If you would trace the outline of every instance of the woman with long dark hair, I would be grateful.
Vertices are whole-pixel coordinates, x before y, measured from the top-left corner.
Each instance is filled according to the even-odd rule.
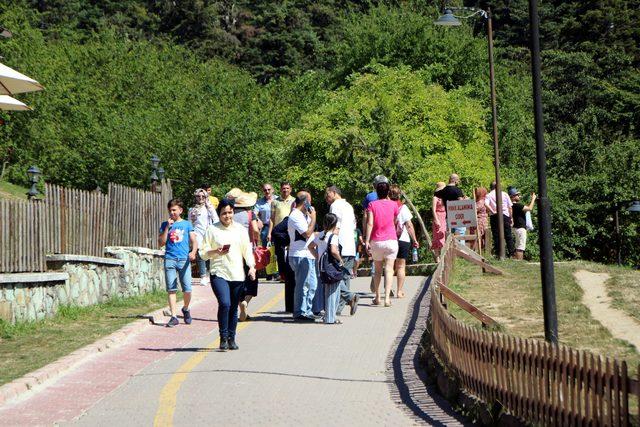
[[[238,346],[235,340],[236,331],[238,320],[238,305],[243,295],[246,276],[253,280],[256,276],[255,263],[249,238],[246,228],[233,220],[234,213],[232,200],[223,199],[219,204],[217,210],[220,221],[207,229],[199,255],[204,259],[210,259],[211,286],[218,301],[218,319],[221,350],[237,350]],[[245,277],[244,263],[250,268]]]

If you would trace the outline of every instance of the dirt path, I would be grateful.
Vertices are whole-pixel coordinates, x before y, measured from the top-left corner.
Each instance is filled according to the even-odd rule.
[[[622,311],[611,307],[611,298],[607,295],[605,283],[611,276],[606,273],[595,273],[584,270],[579,270],[573,274],[584,293],[582,303],[588,307],[593,317],[609,330],[614,337],[628,342],[635,346],[636,350],[640,351],[640,323],[639,323]]]

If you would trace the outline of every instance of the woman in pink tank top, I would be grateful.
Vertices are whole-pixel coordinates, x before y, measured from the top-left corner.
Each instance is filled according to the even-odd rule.
[[[369,203],[368,210],[369,214],[365,241],[366,247],[375,264],[374,287],[375,297],[373,301],[374,305],[380,305],[380,285],[383,267],[385,272],[385,306],[391,306],[390,295],[393,280],[395,259],[398,251],[398,244],[396,228],[396,218],[399,212],[399,207],[397,202],[390,200],[388,196],[390,187],[388,183],[383,182],[376,185],[377,200]]]

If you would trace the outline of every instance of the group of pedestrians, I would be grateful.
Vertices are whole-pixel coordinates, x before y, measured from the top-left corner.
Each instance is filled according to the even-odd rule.
[[[191,299],[191,261],[196,261],[201,285],[210,285],[218,302],[218,318],[221,350],[238,349],[235,335],[238,322],[249,320],[247,309],[251,299],[258,294],[257,266],[259,248],[273,245],[277,263],[277,272],[271,271],[267,279],[285,281],[285,311],[291,313],[295,321],[331,324],[341,324],[339,317],[348,305],[349,315],[356,315],[360,296],[351,290],[351,279],[357,275],[358,260],[368,256],[372,261],[374,305],[382,305],[381,283],[384,272],[384,306],[391,306],[393,276],[397,276],[396,298],[404,297],[405,264],[413,242],[414,252],[418,247],[410,211],[401,201],[401,189],[383,176],[374,178],[374,191],[368,194],[363,203],[362,230],[358,230],[354,207],[343,197],[340,188],[331,185],[325,189],[324,198],[329,207],[320,227],[310,193],[300,190],[293,196],[290,182],[282,182],[277,197],[272,185],[266,182],[262,187],[263,196],[258,199],[256,193],[233,188],[220,200],[212,196],[210,187],[205,185],[195,191],[194,202],[187,215],[188,220],[181,219],[185,208],[178,198],[168,203],[169,219],[160,226],[159,244],[165,247],[165,270],[171,317],[166,326],[178,326],[176,295],[180,281],[184,295],[182,313],[185,324],[191,324],[189,304]]]
[[[514,187],[508,187],[507,192],[501,191],[501,203],[502,213],[497,211],[496,181],[490,184],[490,191],[483,187],[476,188],[474,194],[476,205],[477,226],[470,230],[472,234],[477,234],[482,246],[486,247],[487,229],[491,228],[494,255],[499,255],[499,215],[503,216],[503,234],[506,245],[506,256],[522,260],[526,249],[527,231],[533,230],[530,213],[535,207],[536,194],[532,192],[530,202],[527,206],[522,203],[522,197],[519,191]],[[432,226],[432,248],[438,257],[445,241],[447,229],[447,202],[454,200],[461,200],[467,198],[459,187],[460,179],[457,174],[452,174],[449,179],[449,183],[438,182],[433,195],[432,208],[433,221]],[[465,228],[451,228],[450,232],[456,235],[463,235],[467,232]]]

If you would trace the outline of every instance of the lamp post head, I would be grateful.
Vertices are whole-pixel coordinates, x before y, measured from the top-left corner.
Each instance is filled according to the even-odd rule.
[[[35,166],[31,166],[27,171],[27,175],[28,175],[31,186],[28,192],[27,191],[27,196],[29,200],[34,199],[39,193],[36,187],[36,184],[40,174],[41,176],[41,171]]]
[[[29,178],[30,182],[34,183],[38,181],[39,175],[41,175],[41,171],[34,165],[35,166],[31,166],[27,171],[27,174]]]
[[[165,176],[165,172],[164,168],[160,167],[157,170],[157,175],[160,181],[164,180]]]
[[[154,154],[151,158],[152,167],[154,170],[157,169],[160,162],[160,158],[159,158],[155,155]]]
[[[640,201],[636,200],[637,201],[632,201],[631,205],[627,208],[627,211],[630,212],[640,213]]]
[[[461,24],[460,20],[459,20],[453,15],[453,11],[450,9],[445,9],[444,14],[445,15],[440,16],[435,22],[434,20],[434,24],[440,26],[460,26]]]

